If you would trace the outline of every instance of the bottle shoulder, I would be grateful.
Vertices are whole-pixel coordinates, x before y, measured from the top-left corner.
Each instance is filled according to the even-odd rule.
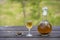
[[[50,24],[48,20],[43,20],[39,23],[42,24]]]

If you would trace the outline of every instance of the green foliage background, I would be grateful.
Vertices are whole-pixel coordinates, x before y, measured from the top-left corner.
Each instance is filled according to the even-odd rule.
[[[60,26],[60,1],[58,0],[2,0],[4,1],[0,1],[0,26],[20,26],[24,25],[24,20],[31,18],[29,19],[33,20],[33,25],[37,25],[40,24],[38,23],[42,21],[42,7],[47,6],[48,8],[48,17],[47,18],[50,23],[54,26]]]

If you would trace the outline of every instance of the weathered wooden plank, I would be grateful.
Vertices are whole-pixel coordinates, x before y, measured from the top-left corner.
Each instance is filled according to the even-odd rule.
[[[60,38],[60,31],[52,31],[49,36],[43,36],[45,37],[41,36],[40,35],[37,31],[31,31],[31,33],[33,36],[32,37],[28,37],[25,35],[29,32],[27,31],[22,31],[23,35],[17,35],[16,36],[17,32],[22,32],[20,31],[0,31],[0,38]]]
[[[26,31],[28,29],[24,26],[0,26],[0,31],[4,31],[2,30],[7,31]],[[53,26],[52,29],[54,31],[60,31],[60,26]],[[32,26],[34,27],[30,30],[36,31],[37,30],[37,26]]]

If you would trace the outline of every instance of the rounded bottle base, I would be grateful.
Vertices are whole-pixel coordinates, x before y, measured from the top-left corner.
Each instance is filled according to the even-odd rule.
[[[41,33],[41,36],[49,36],[49,33]]]

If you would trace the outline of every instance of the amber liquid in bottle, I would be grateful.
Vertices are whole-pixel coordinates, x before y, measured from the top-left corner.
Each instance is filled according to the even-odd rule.
[[[38,25],[38,32],[42,35],[47,35],[51,32],[52,28],[51,24],[47,23],[48,24],[44,23],[40,23],[42,24]]]
[[[49,34],[52,30],[52,26],[51,25],[47,20],[47,8],[45,6],[43,9],[42,20],[38,26],[38,32],[42,35],[49,35]]]

